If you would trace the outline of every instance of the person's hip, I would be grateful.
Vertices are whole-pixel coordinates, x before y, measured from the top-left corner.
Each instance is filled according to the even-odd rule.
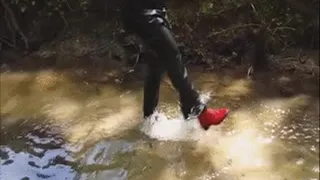
[[[164,25],[168,28],[172,28],[169,22],[167,17],[167,13],[165,8],[162,9],[153,9],[133,10],[127,10],[123,11],[122,15],[122,19],[125,27],[127,30],[136,32],[137,31],[142,28],[143,29],[147,28],[147,26],[155,24],[160,24]]]

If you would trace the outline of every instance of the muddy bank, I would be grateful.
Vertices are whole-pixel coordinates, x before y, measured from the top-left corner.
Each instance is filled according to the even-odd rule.
[[[229,2],[219,2],[211,1],[199,2],[193,1],[186,3],[178,1],[173,1],[168,4],[170,21],[173,27],[172,31],[177,40],[186,63],[199,66],[216,71],[222,68],[238,68],[248,72],[250,66],[255,66],[255,72],[270,68],[280,71],[301,72],[318,76],[319,62],[318,50],[301,42],[299,38],[304,39],[312,44],[316,37],[303,38],[307,34],[313,34],[317,27],[313,22],[314,17],[309,14],[299,15],[301,10],[293,8],[291,3],[287,2],[281,5],[272,1],[270,4],[278,8],[279,12],[264,13],[260,15],[266,18],[262,20],[255,16],[253,7],[262,8],[269,6],[263,2],[250,4],[243,2],[236,4]],[[144,49],[138,38],[124,33],[119,16],[116,12],[116,3],[107,8],[105,3],[86,1],[85,5],[87,9],[83,11],[76,2],[61,3],[58,9],[65,13],[59,15],[45,16],[41,18],[30,11],[16,13],[17,21],[23,24],[21,32],[25,32],[26,36],[30,37],[31,42],[35,39],[35,47],[26,52],[18,48],[1,48],[1,70],[28,70],[46,68],[84,68],[92,67],[93,71],[100,71],[111,66],[116,69],[120,66],[133,66],[148,59],[152,59],[148,53],[148,49]],[[288,21],[294,27],[281,27],[282,14],[283,5],[290,7],[287,13],[294,13],[301,22]],[[4,39],[10,36],[10,31],[3,31]],[[303,22],[311,25],[304,31]],[[39,9],[43,4],[37,4],[32,9]],[[13,10],[17,10],[14,4],[10,4]],[[78,7],[71,11],[70,6]],[[40,11],[44,13],[51,8]],[[35,21],[28,25],[31,20]],[[304,4],[311,7],[309,3]],[[309,16],[313,18],[306,20]],[[22,15],[26,15],[25,20]],[[311,23],[307,23],[310,19]]]
[[[1,72],[18,71],[35,71],[49,69],[59,69],[63,70],[70,69],[77,69],[82,71],[82,74],[94,74],[104,76],[104,71],[111,71],[115,74],[126,76],[137,73],[139,78],[143,77],[144,67],[145,62],[153,59],[148,50],[144,48],[139,39],[135,36],[127,36],[125,39],[114,30],[121,30],[115,27],[108,22],[97,23],[92,28],[84,31],[79,27],[74,27],[69,30],[63,39],[57,39],[49,43],[42,45],[40,49],[28,54],[24,54],[20,51],[12,50],[7,50],[1,51],[0,57],[1,63]],[[197,55],[189,53],[197,49],[191,49],[186,45],[180,45],[184,60],[188,67],[198,67],[205,70],[215,72],[223,70],[235,70],[244,75],[249,73],[270,72],[282,72],[304,76],[317,78],[319,75],[319,50],[295,48],[286,49],[279,53],[266,55],[267,64],[262,64],[265,68],[254,68],[254,71],[248,71],[255,61],[251,61],[256,57],[255,52],[249,49],[242,57],[238,57],[236,53],[230,56],[215,54],[215,50],[211,52],[211,56],[201,57]],[[210,63],[198,63],[199,58],[205,60]],[[179,38],[183,44],[184,39]],[[142,45],[139,51],[139,45]]]

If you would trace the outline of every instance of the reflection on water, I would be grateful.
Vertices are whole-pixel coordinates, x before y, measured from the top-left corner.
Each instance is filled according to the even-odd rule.
[[[1,151],[7,154],[9,159],[7,160],[4,159],[0,161],[2,166],[1,171],[2,171],[1,175],[1,179],[33,179],[72,179],[75,173],[70,167],[62,165],[57,165],[51,164],[55,159],[55,157],[60,156],[67,156],[66,152],[60,149],[54,150],[49,150],[44,153],[42,157],[38,157],[24,152],[16,153],[11,149],[5,147],[1,147]]]
[[[130,143],[122,140],[108,141],[103,141],[97,144],[84,153],[84,157],[76,158],[73,156],[82,149],[81,147],[71,146],[65,143],[62,137],[57,134],[47,127],[38,125],[28,133],[13,140],[8,144],[4,144],[0,146],[1,168],[0,175],[1,179],[10,180],[26,180],[43,179],[56,180],[61,179],[65,180],[82,179],[106,179],[104,178],[121,180],[127,178],[127,170],[120,168],[110,169],[110,164],[112,164],[115,156],[121,154],[132,151],[134,143]],[[100,170],[97,174],[96,170]]]
[[[1,156],[1,179],[12,180],[19,179],[48,179],[52,180],[61,179],[72,179],[75,175],[75,171],[69,166],[64,164],[60,164],[61,160],[68,161],[73,161],[73,159],[70,155],[72,148],[68,148],[63,142],[62,138],[55,134],[51,133],[48,128],[41,128],[38,126],[30,132],[21,136],[17,137],[8,144],[3,144],[0,146]]]
[[[109,83],[93,87],[97,85],[71,81],[65,73],[56,73],[50,72],[7,74],[1,76],[1,140],[0,154],[1,162],[0,179],[18,180],[59,179],[126,180],[154,179],[217,180],[293,180],[298,179],[319,180],[319,101],[317,96],[302,93],[289,97],[280,97],[277,87],[267,89],[270,82],[265,81],[258,85],[254,81],[228,76],[221,78],[217,75],[202,73],[195,84],[204,91],[211,91],[215,93],[208,105],[215,107],[227,106],[232,108],[230,115],[223,125],[211,128],[207,131],[203,131],[196,120],[185,121],[181,118],[173,90],[165,85],[161,87],[161,109],[150,118],[143,121],[141,117],[142,88],[131,88]],[[318,88],[317,84],[304,84],[309,87]],[[255,86],[260,86],[265,91],[258,91]],[[209,83],[206,79],[213,80]]]
[[[115,156],[120,153],[120,159],[128,158],[123,154],[134,151],[133,150],[134,143],[130,143],[122,140],[117,141],[103,141],[97,144],[90,149],[85,155],[82,159],[80,164],[83,170],[88,170],[92,169],[91,172],[81,173],[77,174],[77,176],[73,179],[82,179],[80,180],[91,179],[102,180],[107,178],[113,180],[126,180],[128,176],[128,171],[124,168],[118,166],[123,166],[123,164],[119,165],[118,162],[119,161]],[[97,167],[102,167],[99,172],[94,172],[99,168]]]

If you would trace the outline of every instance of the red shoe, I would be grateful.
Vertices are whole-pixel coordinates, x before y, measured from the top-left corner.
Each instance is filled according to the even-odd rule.
[[[218,125],[223,122],[223,121],[227,116],[229,112],[229,109],[225,108],[220,108],[222,109],[207,109],[203,112],[202,112],[198,118],[200,123],[203,128],[203,129],[208,130],[211,125]]]

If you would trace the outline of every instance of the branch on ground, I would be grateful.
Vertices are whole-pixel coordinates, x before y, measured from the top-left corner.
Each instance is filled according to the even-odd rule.
[[[214,32],[210,33],[207,37],[209,38],[210,37],[215,36],[226,33],[230,31],[231,31],[239,29],[251,27],[257,27],[257,28],[261,26],[262,25],[256,24],[242,24],[240,25],[234,26],[226,29],[220,30],[222,31]]]
[[[20,35],[24,43],[26,49],[29,49],[29,45],[28,40],[24,33],[22,32],[18,23],[13,12],[10,7],[9,7],[5,1],[6,0],[1,0],[1,3],[4,8],[6,12],[10,16],[6,18],[9,29],[10,27],[11,29],[11,33],[13,34],[12,41],[15,47],[16,36],[15,35],[17,31],[19,35]]]

